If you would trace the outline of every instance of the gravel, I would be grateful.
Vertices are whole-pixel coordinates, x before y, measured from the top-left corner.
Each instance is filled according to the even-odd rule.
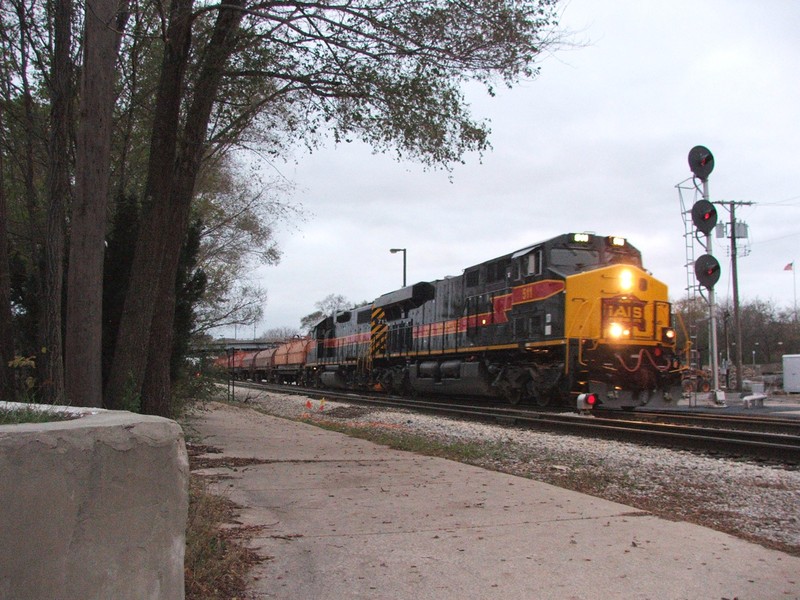
[[[469,462],[486,468],[531,478],[625,504],[671,520],[688,521],[737,536],[765,546],[800,556],[800,471],[772,465],[627,443],[550,433],[396,410],[388,410],[286,394],[237,389],[237,400],[248,402],[275,416],[319,422],[329,421],[352,427],[379,429],[422,437],[441,444],[469,444],[471,450]]]

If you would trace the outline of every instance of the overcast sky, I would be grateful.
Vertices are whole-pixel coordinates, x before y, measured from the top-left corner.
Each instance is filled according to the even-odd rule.
[[[683,220],[677,184],[691,177],[686,156],[694,145],[704,145],[714,153],[716,167],[709,178],[710,200],[753,202],[736,210],[736,217],[749,226],[749,239],[738,241],[750,251],[738,261],[741,300],[760,298],[791,309],[795,301],[795,273],[783,269],[793,260],[800,269],[800,28],[800,3],[792,0],[743,1],[572,0],[562,5],[561,25],[573,32],[575,48],[561,50],[541,61],[541,76],[490,98],[484,93],[469,95],[474,114],[490,121],[492,150],[482,157],[470,156],[450,172],[427,172],[415,163],[399,163],[360,144],[331,145],[309,155],[297,152],[296,162],[277,167],[297,187],[292,199],[303,205],[308,219],[295,230],[285,228],[277,234],[283,254],[280,264],[259,269],[254,280],[267,290],[268,298],[257,333],[276,327],[298,327],[301,318],[315,310],[314,303],[333,293],[355,302],[373,299],[402,285],[402,255],[389,253],[390,248],[407,248],[408,284],[460,274],[464,268],[565,232],[584,231],[625,236],[642,251],[645,267],[668,284],[673,301],[686,296],[687,279]],[[722,301],[731,294],[729,240],[714,239],[714,252],[724,269],[716,291]],[[729,213],[719,206],[720,220],[729,220]],[[687,208],[696,197],[686,191]]]

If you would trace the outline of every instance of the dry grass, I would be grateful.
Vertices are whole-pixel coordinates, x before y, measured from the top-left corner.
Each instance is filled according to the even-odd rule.
[[[264,559],[246,547],[247,540],[254,536],[258,528],[240,526],[236,520],[238,507],[225,496],[213,492],[207,479],[193,473],[190,478],[189,494],[190,498],[186,537],[185,576],[186,600],[230,600],[243,597],[246,589],[247,573],[251,567]]]

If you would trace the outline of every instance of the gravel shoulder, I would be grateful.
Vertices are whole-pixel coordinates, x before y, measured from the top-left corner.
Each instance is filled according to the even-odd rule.
[[[465,421],[398,410],[387,410],[286,394],[238,389],[236,399],[271,415],[323,425],[331,425],[422,438],[440,445],[469,445],[470,453],[466,462],[489,469],[534,479],[635,507],[663,518],[698,524],[800,557],[800,471],[767,464],[719,458],[682,451],[566,435],[561,435],[498,425]]]

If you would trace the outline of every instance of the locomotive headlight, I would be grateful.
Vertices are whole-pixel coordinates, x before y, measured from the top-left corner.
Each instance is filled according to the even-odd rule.
[[[621,289],[624,291],[630,291],[633,286],[633,281],[634,277],[632,271],[625,269],[620,274],[619,280]]]
[[[669,328],[665,328],[662,332],[662,341],[669,343],[675,341],[676,337],[676,333],[674,329]]]
[[[608,328],[608,333],[609,337],[616,339],[625,338],[630,337],[631,333],[630,328],[623,325],[619,323],[611,323]]]

